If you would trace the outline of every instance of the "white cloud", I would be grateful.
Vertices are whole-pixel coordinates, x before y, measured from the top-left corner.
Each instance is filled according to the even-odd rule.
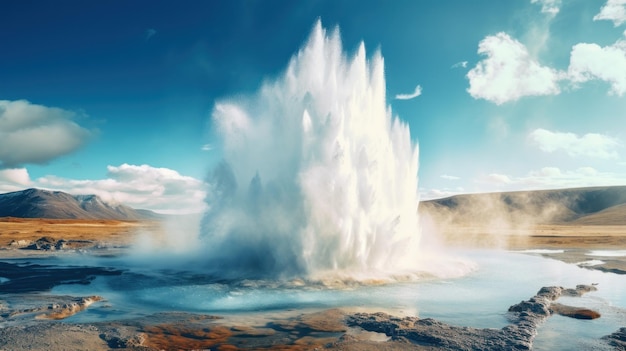
[[[600,174],[598,171],[591,167],[581,167],[577,169],[577,172],[581,175],[590,177],[594,177]]]
[[[533,177],[558,177],[562,175],[562,174],[559,168],[555,167],[544,167],[538,171],[531,171],[530,174]]]
[[[588,166],[567,170],[563,170],[556,167],[549,166],[536,170],[532,170],[523,176],[501,173],[493,173],[479,176],[473,180],[474,185],[470,191],[464,188],[450,189],[420,189],[420,199],[426,200],[467,193],[481,193],[507,191],[517,191],[584,187],[597,186],[603,186],[624,185],[625,173],[604,172]]]
[[[31,182],[28,172],[25,168],[15,168],[13,169],[0,169],[0,193],[22,190],[26,187],[30,186]]]
[[[435,199],[448,197],[464,193],[466,191],[461,187],[454,189],[420,189],[420,201],[425,201]]]
[[[204,183],[192,177],[181,175],[176,171],[165,168],[157,168],[147,165],[135,165],[123,164],[119,166],[108,166],[107,178],[94,180],[82,180],[70,179],[53,176],[45,176],[34,180],[30,180],[26,169],[14,169],[0,171],[0,192],[7,192],[20,190],[29,187],[63,191],[72,194],[94,194],[100,196],[103,200],[114,203],[121,203],[139,209],[149,209],[161,213],[175,213],[182,214],[203,212],[206,206],[204,202],[206,192]]]
[[[33,104],[25,100],[9,101],[0,99],[0,168],[12,168],[26,164],[44,164],[56,158],[72,152],[83,146],[92,135],[90,131],[76,124],[73,120],[75,113],[58,108],[54,108]]]
[[[444,174],[440,176],[442,178],[448,180],[458,180],[461,178],[456,176]]]
[[[493,36],[488,36],[479,43],[478,53],[487,57],[468,72],[467,77],[470,83],[468,90],[471,96],[477,99],[481,98],[495,103],[499,105],[511,101],[515,101],[524,96],[555,95],[560,93],[560,89],[557,83],[561,78],[561,73],[551,68],[540,65],[529,53],[525,46],[505,33],[501,32]]]
[[[407,100],[415,98],[421,95],[422,91],[422,87],[419,85],[417,85],[413,93],[409,94],[399,94],[395,96],[395,99],[402,100]]]
[[[561,0],[531,0],[531,3],[536,3],[541,4],[542,8],[540,12],[548,14],[551,16],[556,16],[559,12],[560,10]]]
[[[580,43],[573,46],[570,57],[570,64],[568,70],[568,75],[571,81],[575,83],[582,83],[594,79],[602,80],[611,83],[611,88],[610,93],[622,96],[626,91],[626,40],[622,40],[617,41],[614,45],[602,47],[594,43]]]
[[[593,20],[608,20],[613,21],[615,27],[619,26],[626,22],[626,0],[607,0],[606,4],[602,7],[599,13],[593,17]]]
[[[460,61],[462,62],[458,62],[451,66],[451,68],[467,68],[468,62],[469,61]]]
[[[609,172],[601,172],[591,167],[582,167],[571,170],[562,170],[556,167],[544,167],[543,169],[530,171],[527,175],[519,177],[501,174],[494,174],[496,177],[482,177],[475,182],[482,185],[480,192],[496,191],[511,191],[566,188],[597,186],[623,185],[626,175]]]
[[[495,173],[491,173],[484,178],[487,182],[498,185],[505,184],[509,184],[513,182],[509,176],[503,174]]]
[[[605,159],[615,159],[619,157],[616,149],[621,146],[620,141],[616,139],[606,135],[594,133],[589,133],[580,137],[573,133],[554,132],[539,128],[530,133],[529,137],[542,151],[550,153],[557,151],[562,151],[573,157],[582,156]]]
[[[201,148],[202,151],[209,151],[213,150],[213,148],[211,144],[204,144]]]

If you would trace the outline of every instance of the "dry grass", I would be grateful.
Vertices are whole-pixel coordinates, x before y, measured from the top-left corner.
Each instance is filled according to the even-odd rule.
[[[125,245],[131,243],[135,233],[138,229],[157,230],[161,227],[159,221],[135,221],[101,220],[55,219],[28,219],[8,217],[4,217],[0,219],[0,247],[8,246],[11,241],[25,240],[29,241],[33,241],[43,237],[51,237],[57,240],[84,240],[109,243],[117,245]]]
[[[516,250],[538,248],[561,249],[565,248],[572,249],[626,249],[626,225],[537,225],[526,228],[502,228],[496,229],[489,227],[465,225],[448,225],[439,229],[438,236],[444,244],[454,246],[485,248],[498,248]]]

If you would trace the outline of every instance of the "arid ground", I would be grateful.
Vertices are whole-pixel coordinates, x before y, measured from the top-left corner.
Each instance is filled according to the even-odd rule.
[[[43,237],[49,237],[59,240],[81,242],[88,247],[89,242],[120,246],[124,246],[131,243],[137,230],[143,228],[153,230],[159,227],[159,223],[155,221],[129,221],[105,220],[59,219],[21,218],[5,217],[0,219],[0,247],[9,248],[21,240],[30,241],[35,241]]]

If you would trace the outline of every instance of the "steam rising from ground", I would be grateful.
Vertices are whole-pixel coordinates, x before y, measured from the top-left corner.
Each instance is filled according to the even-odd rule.
[[[306,45],[292,58],[285,72],[274,81],[266,82],[255,95],[217,103],[211,119],[223,146],[224,161],[209,175],[208,210],[203,221],[201,237],[207,245],[206,256],[215,272],[240,277],[277,277],[322,275],[330,271],[356,276],[367,276],[380,273],[416,270],[420,234],[417,210],[419,200],[417,187],[418,147],[412,143],[408,126],[393,115],[386,99],[383,57],[378,52],[368,60],[363,42],[353,57],[345,57],[338,29],[329,36],[317,21]]]

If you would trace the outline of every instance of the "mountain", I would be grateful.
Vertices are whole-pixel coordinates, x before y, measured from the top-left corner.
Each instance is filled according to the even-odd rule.
[[[157,219],[160,215],[151,211],[143,210],[137,210],[121,204],[110,204],[95,195],[72,195],[58,191],[50,191],[38,189],[26,189],[26,190],[0,194],[0,217],[39,218],[64,219],[105,219],[128,220]]]
[[[626,186],[607,186],[603,187],[573,188],[565,189],[509,192],[460,195],[439,199],[420,202],[420,211],[433,216],[436,221],[445,221],[455,223],[479,223],[499,221],[514,224],[569,224],[592,225],[626,225]]]

